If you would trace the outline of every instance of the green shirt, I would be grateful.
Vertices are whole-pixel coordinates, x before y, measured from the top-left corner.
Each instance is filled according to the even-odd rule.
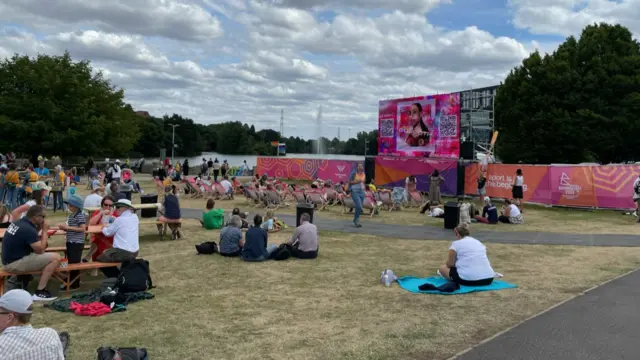
[[[202,220],[205,228],[210,230],[213,229],[220,229],[223,227],[224,219],[224,210],[219,208],[215,208],[208,211],[204,211],[202,216]]]

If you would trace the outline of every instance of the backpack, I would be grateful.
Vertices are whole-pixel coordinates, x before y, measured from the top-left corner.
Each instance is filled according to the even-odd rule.
[[[152,280],[150,276],[149,262],[143,259],[134,259],[136,260],[122,262],[120,272],[115,286],[118,291],[122,293],[139,292],[153,288]]]
[[[286,260],[290,258],[292,256],[291,251],[291,245],[284,243],[279,245],[278,249],[271,254],[270,259],[272,259],[278,261]]]
[[[116,359],[127,360],[148,360],[148,356],[146,348],[128,348],[106,347],[102,347],[97,350],[98,355],[97,360],[112,360]]]
[[[218,247],[216,243],[217,242],[212,241],[210,242],[205,242],[199,245],[195,245],[195,247],[198,252],[198,254],[213,254],[218,252]]]

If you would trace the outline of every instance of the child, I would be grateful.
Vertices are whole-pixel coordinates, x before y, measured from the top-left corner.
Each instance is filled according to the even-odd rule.
[[[83,199],[77,195],[71,195],[64,202],[68,207],[69,215],[66,223],[58,225],[58,228],[66,231],[66,246],[68,262],[70,264],[80,263],[82,259],[82,255],[84,248],[84,241],[86,226],[86,221],[85,216],[82,211],[83,209]],[[79,278],[69,287],[72,289],[78,289],[80,284]],[[80,271],[71,271],[70,274],[71,279],[78,277]],[[65,286],[61,285],[61,290],[66,290]]]
[[[267,210],[266,215],[262,224],[261,227],[269,232],[276,232],[280,230],[280,225],[277,220],[277,219],[274,215],[274,211],[272,210]]]

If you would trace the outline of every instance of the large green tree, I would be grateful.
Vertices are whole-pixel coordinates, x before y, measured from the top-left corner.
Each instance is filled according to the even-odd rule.
[[[38,55],[34,58],[16,55],[8,59],[0,60],[0,128],[2,132],[0,139],[0,148],[32,156],[37,154],[52,155],[119,155],[128,152],[138,139],[140,117],[135,115],[131,106],[124,102],[124,91],[113,86],[100,72],[93,71],[88,61],[74,62],[66,52],[63,56]]]
[[[603,163],[638,160],[637,135],[640,131],[640,47],[628,29],[619,25],[598,24],[586,27],[579,38],[569,37],[553,54],[542,57],[538,52],[532,54],[510,73],[498,91],[495,101],[496,113],[496,128],[501,132],[497,145],[497,152],[503,161],[511,163],[577,163],[587,161],[595,161]]]

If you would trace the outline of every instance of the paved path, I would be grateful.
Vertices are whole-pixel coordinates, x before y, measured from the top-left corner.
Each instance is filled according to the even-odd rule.
[[[562,245],[599,246],[640,246],[640,236],[634,235],[571,234],[565,234],[542,232],[512,232],[479,230],[482,225],[474,227],[474,235],[484,242],[515,244],[539,244]],[[323,218],[321,213],[314,213],[314,222],[321,230],[325,230],[352,233],[358,233],[408,239],[443,240],[453,239],[453,234],[451,230],[433,226],[412,226],[406,225],[400,226],[371,221],[367,221],[366,217],[362,218],[362,228],[355,228],[349,218],[345,214],[345,220],[340,220]],[[190,209],[182,209],[184,218],[201,218],[202,210]],[[288,214],[278,214],[279,218],[289,225],[296,225],[295,216]]]
[[[640,270],[612,281],[585,294],[567,302],[510,330],[458,357],[461,360],[536,360],[543,359],[564,360],[639,359],[638,334],[640,334],[640,311],[638,300],[640,296]]]

